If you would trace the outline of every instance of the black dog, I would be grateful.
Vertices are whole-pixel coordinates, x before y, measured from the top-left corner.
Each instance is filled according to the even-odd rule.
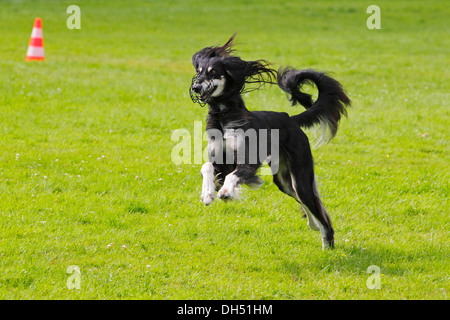
[[[202,166],[201,172],[203,177],[202,200],[206,205],[211,204],[215,197],[215,190],[219,190],[217,197],[224,200],[236,198],[239,185],[246,184],[251,186],[261,184],[261,180],[256,174],[263,161],[267,161],[272,170],[273,180],[280,190],[296,199],[302,206],[306,214],[309,228],[321,231],[323,248],[332,248],[334,244],[334,232],[329,215],[322,204],[317,190],[313,168],[313,160],[308,139],[300,127],[307,128],[320,124],[324,133],[329,132],[328,141],[335,136],[341,116],[346,114],[346,107],[350,106],[350,101],[339,82],[318,71],[310,70],[297,70],[288,67],[277,72],[264,60],[246,61],[232,55],[234,34],[224,46],[207,47],[194,54],[192,60],[197,73],[192,82],[190,92],[193,101],[209,107],[207,122],[209,161]],[[287,113],[258,111],[252,112],[245,107],[241,94],[250,90],[245,86],[250,83],[256,84],[256,89],[267,83],[277,83],[282,90],[289,94],[292,105],[299,103],[307,109],[303,113],[290,117]],[[313,103],[311,95],[301,92],[302,85],[313,83],[317,86],[319,93],[318,99]],[[271,152],[265,157],[253,157],[262,148],[270,148]],[[256,140],[251,141],[248,131],[256,132]],[[274,145],[278,155],[274,157]]]

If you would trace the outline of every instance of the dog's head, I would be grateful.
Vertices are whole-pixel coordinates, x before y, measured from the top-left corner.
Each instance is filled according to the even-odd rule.
[[[196,70],[197,74],[193,77],[190,89],[191,97],[194,102],[207,103],[211,101],[211,99],[221,96],[224,92],[227,81],[227,74],[221,59],[217,57],[206,58],[200,57],[199,59],[195,59],[194,66]]]
[[[245,61],[236,56],[231,56],[233,43],[235,36],[234,34],[223,46],[217,47],[207,47],[194,54],[192,58],[193,65],[197,73],[193,78],[190,89],[190,94],[193,101],[202,105],[209,103],[213,100],[224,100],[232,96],[243,92],[246,83],[258,83],[259,87],[244,91],[254,90],[266,83],[274,83],[275,76],[276,72],[267,65],[269,65],[265,60],[249,61]]]

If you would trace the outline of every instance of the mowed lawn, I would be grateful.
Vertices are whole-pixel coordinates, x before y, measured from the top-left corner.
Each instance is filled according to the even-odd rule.
[[[0,299],[448,299],[450,294],[449,141],[450,43],[448,29],[449,1],[205,1],[104,1],[1,1],[0,76]],[[222,44],[237,30],[237,54],[247,60],[265,58],[276,68],[287,65],[329,71],[343,84],[353,102],[347,118],[343,119],[335,140],[313,151],[320,192],[333,221],[336,233],[336,249],[322,252],[320,234],[308,229],[297,202],[278,191],[267,175],[260,191],[244,188],[242,202],[216,202],[207,208],[200,202],[201,180],[199,163],[174,164],[170,154],[177,142],[170,139],[175,129],[186,129],[193,134],[194,121],[204,121],[208,110],[192,103],[187,90],[194,72],[191,55],[207,45]],[[245,96],[249,110],[272,110],[297,114],[304,109],[290,106],[281,90],[274,86]],[[25,56],[35,16],[43,19],[45,62],[25,62]],[[67,7],[73,3],[81,7],[81,31],[66,28]],[[374,3],[381,8],[381,30],[368,30],[366,8]],[[366,272],[370,266],[379,266],[379,289],[371,289],[371,273]],[[74,274],[66,273],[71,265],[79,268],[79,289],[70,289]]]

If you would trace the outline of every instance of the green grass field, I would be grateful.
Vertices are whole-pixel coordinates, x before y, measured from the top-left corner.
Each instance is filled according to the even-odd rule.
[[[450,299],[449,141],[450,41],[448,25],[449,1],[267,1],[1,1],[0,16],[3,28],[0,47],[0,299]],[[184,128],[192,132],[194,121],[205,120],[207,110],[192,103],[187,92],[193,73],[191,54],[206,46],[223,43],[237,30],[238,54],[246,60],[263,58],[272,62],[275,68],[286,65],[329,71],[345,86],[353,104],[334,141],[313,151],[322,199],[332,217],[336,233],[336,250],[322,252],[319,233],[309,230],[295,201],[277,190],[269,176],[260,191],[244,189],[242,202],[216,202],[206,208],[200,201],[201,183],[200,164],[173,164],[171,157],[173,130]],[[298,114],[303,109],[290,107],[284,94],[275,86],[245,96],[249,110],[271,110]],[[43,19],[45,62],[24,62],[35,16]],[[66,8],[73,3],[81,7],[81,30],[68,30]],[[381,7],[381,30],[368,30],[366,8],[373,3]],[[68,267],[74,265],[80,267],[80,289],[68,289]],[[380,267],[380,289],[369,289],[367,268],[372,265]]]

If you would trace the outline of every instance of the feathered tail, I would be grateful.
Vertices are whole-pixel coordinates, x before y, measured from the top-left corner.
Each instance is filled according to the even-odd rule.
[[[277,81],[280,88],[291,96],[289,99],[293,105],[299,103],[306,108],[306,111],[292,117],[300,127],[309,128],[319,124],[322,129],[322,134],[319,143],[330,141],[335,135],[337,131],[339,121],[342,115],[347,116],[346,108],[350,106],[351,102],[345,93],[344,90],[339,82],[323,73],[311,69],[298,70],[289,67],[278,70]],[[317,101],[313,102],[311,95],[305,93],[300,91],[301,87],[305,84],[311,85],[313,83],[317,86],[319,93]]]

